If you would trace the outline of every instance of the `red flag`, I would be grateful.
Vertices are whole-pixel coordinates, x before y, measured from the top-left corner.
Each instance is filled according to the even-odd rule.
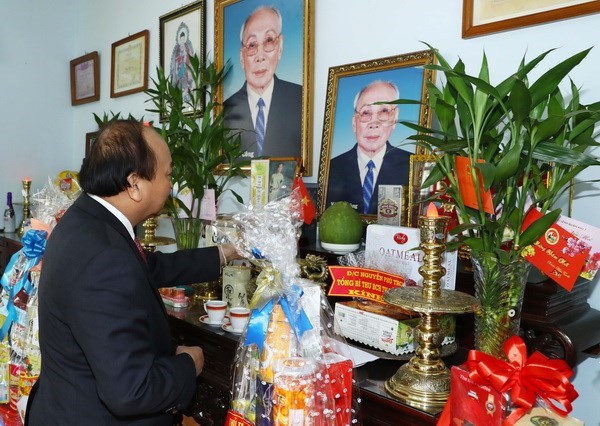
[[[297,188],[303,205],[303,215],[304,223],[309,224],[313,221],[316,215],[316,209],[311,197],[310,196],[301,176],[298,176],[294,178],[293,190]]]

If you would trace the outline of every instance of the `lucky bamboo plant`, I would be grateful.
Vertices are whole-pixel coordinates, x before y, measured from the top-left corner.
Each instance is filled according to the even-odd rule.
[[[161,132],[169,147],[173,161],[172,182],[178,191],[166,205],[175,217],[181,209],[189,217],[199,218],[200,210],[198,204],[202,199],[206,188],[215,189],[215,202],[223,192],[230,190],[238,202],[243,203],[241,196],[226,186],[233,177],[245,177],[243,166],[249,163],[241,160],[243,152],[239,135],[224,126],[223,113],[215,98],[216,89],[222,82],[226,74],[226,68],[218,70],[213,62],[205,64],[196,56],[192,56],[188,67],[193,83],[193,88],[187,95],[183,89],[174,84],[162,68],[157,67],[157,78],[152,80],[154,87],[146,91],[154,107],[146,110],[160,115],[162,124]],[[191,193],[191,206],[182,202],[178,195],[187,192]]]
[[[433,197],[439,201],[453,204],[461,224],[453,230],[460,243],[468,245],[472,251],[490,253],[504,263],[519,256],[520,250],[536,241],[562,212],[554,207],[558,199],[573,183],[574,177],[589,166],[600,164],[597,158],[589,153],[589,149],[597,145],[595,127],[600,118],[600,103],[585,105],[580,102],[580,89],[570,80],[570,93],[565,97],[559,86],[571,70],[586,57],[590,49],[577,53],[548,70],[533,83],[529,83],[529,74],[552,50],[545,52],[527,63],[524,57],[516,72],[495,86],[490,82],[488,62],[484,53],[478,76],[466,74],[464,63],[460,60],[452,67],[436,49],[431,48],[439,64],[425,67],[443,73],[446,82],[439,88],[432,83],[428,82],[429,105],[437,121],[437,127],[424,127],[407,122],[402,123],[420,133],[410,137],[436,155],[436,166],[422,186],[427,187],[437,182],[440,189]],[[456,164],[457,157],[466,157],[468,166],[467,175],[472,179],[476,204],[470,207],[465,201]],[[529,210],[538,207],[544,215],[525,230],[522,223]],[[492,212],[487,214],[484,210],[486,193],[491,194]],[[412,101],[397,101],[404,104]]]

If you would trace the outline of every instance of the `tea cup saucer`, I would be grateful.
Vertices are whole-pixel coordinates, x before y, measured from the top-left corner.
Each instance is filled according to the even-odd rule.
[[[209,319],[208,315],[202,315],[200,318],[200,322],[207,325],[221,326],[224,322],[229,322],[229,318],[226,316],[224,317],[222,321],[216,322],[211,322]]]
[[[236,334],[241,334],[243,330],[234,330],[230,322],[227,322],[223,324],[221,326],[224,331],[230,332]]]

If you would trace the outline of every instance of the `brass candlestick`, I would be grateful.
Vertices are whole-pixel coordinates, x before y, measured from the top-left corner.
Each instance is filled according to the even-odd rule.
[[[478,302],[474,297],[461,292],[441,289],[439,281],[447,272],[442,265],[441,257],[446,247],[448,216],[437,216],[437,210],[432,203],[427,216],[420,216],[418,220],[420,231],[420,248],[424,254],[424,264],[418,269],[423,278],[423,287],[401,287],[388,290],[383,296],[384,301],[421,314],[420,324],[414,330],[416,348],[415,355],[394,374],[385,384],[386,391],[408,405],[436,414],[443,409],[450,392],[450,372],[440,357],[440,348],[445,337],[439,325],[439,314],[456,314],[472,312],[478,307]],[[431,210],[432,206],[435,211],[435,216]]]
[[[28,177],[21,182],[23,187],[22,194],[24,199],[23,204],[23,217],[21,222],[16,231],[18,236],[21,237],[23,236],[25,228],[29,223],[29,219],[31,218],[30,205],[30,195],[31,181]]]
[[[156,216],[152,216],[144,221],[142,225],[144,229],[144,238],[140,242],[143,247],[147,250],[151,252],[155,251],[157,246],[163,245],[174,244],[176,239],[162,236],[156,236],[155,231],[158,226],[158,222]]]

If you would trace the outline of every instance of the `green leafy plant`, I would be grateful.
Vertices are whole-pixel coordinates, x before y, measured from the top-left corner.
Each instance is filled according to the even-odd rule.
[[[231,178],[246,176],[242,168],[249,163],[241,160],[242,155],[241,142],[239,135],[224,126],[223,112],[215,98],[216,91],[226,74],[226,68],[218,70],[214,63],[203,64],[197,56],[192,56],[188,68],[194,83],[188,97],[180,87],[174,85],[161,67],[157,67],[157,79],[152,79],[153,87],[146,91],[154,107],[146,110],[160,115],[163,124],[159,130],[169,146],[173,163],[172,181],[178,192],[166,204],[172,215],[176,217],[179,209],[183,210],[189,218],[199,218],[200,209],[198,205],[208,187],[215,190],[215,201],[226,191],[231,191],[238,202],[243,203],[242,197],[234,191],[226,187]],[[188,190],[191,194],[192,206],[186,206],[179,197]]]
[[[529,83],[529,74],[552,50],[547,51],[528,62],[523,58],[516,72],[495,86],[490,82],[488,61],[484,53],[478,76],[466,74],[464,63],[460,60],[452,67],[436,49],[430,47],[439,64],[425,67],[443,73],[445,83],[438,87],[428,82],[429,105],[437,121],[437,126],[425,127],[407,122],[402,123],[419,133],[409,137],[436,155],[436,166],[423,184],[424,188],[437,183],[438,190],[431,199],[454,205],[461,224],[452,230],[459,243],[468,245],[473,252],[491,255],[504,264],[518,258],[521,249],[535,242],[562,213],[555,206],[562,193],[569,188],[576,175],[590,166],[599,165],[599,160],[588,152],[591,147],[598,146],[594,129],[600,118],[600,103],[585,105],[580,102],[580,90],[571,80],[569,96],[564,96],[559,86],[567,76],[588,54],[589,49],[575,54],[549,69],[533,83]],[[456,160],[460,156],[469,159],[469,174],[473,181],[478,209],[466,205],[459,187]],[[529,210],[538,207],[544,215],[524,230],[523,221]],[[484,197],[487,190],[491,192],[494,213],[490,214],[484,212]],[[395,103],[416,103],[409,100],[399,100]]]
[[[126,120],[142,122],[145,120],[143,116],[139,119],[129,114],[126,118],[121,116],[121,112],[113,113],[115,112],[110,111],[110,116],[105,112],[102,117],[93,112],[93,116],[100,130],[103,126],[111,122],[119,120]],[[152,122],[149,123],[152,124]]]

